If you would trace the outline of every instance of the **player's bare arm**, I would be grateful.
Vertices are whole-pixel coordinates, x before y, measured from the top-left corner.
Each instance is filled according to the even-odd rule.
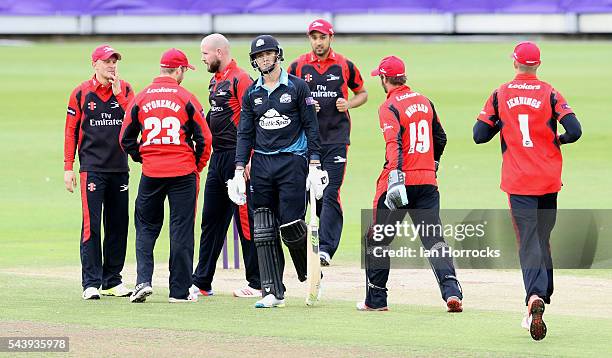
[[[354,96],[347,100],[343,98],[339,98],[336,102],[336,106],[339,112],[345,112],[352,108],[356,108],[362,105],[367,101],[368,95],[366,90],[363,88],[355,93]],[[318,104],[315,105],[318,107]],[[318,113],[318,108],[317,111]]]

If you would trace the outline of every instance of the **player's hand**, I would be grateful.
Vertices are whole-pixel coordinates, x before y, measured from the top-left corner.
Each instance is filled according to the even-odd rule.
[[[317,113],[319,112],[321,107],[320,106],[319,102],[315,100],[314,99],[315,109]]]
[[[66,170],[64,173],[64,181],[67,192],[68,191],[72,193],[74,192],[74,188],[76,188],[77,184],[75,174],[73,170]]]
[[[115,73],[110,75],[109,81],[112,85],[112,91],[115,96],[119,95],[121,92],[121,84],[119,78],[118,70],[116,69],[115,68]]]
[[[249,161],[245,167],[244,176],[247,181],[251,180],[250,179],[251,162]]]
[[[389,174],[388,180],[388,184],[387,193],[385,201],[385,205],[392,211],[405,206],[409,203],[406,190],[405,183],[405,175],[402,171],[396,170],[392,170]]]
[[[339,112],[347,112],[350,107],[349,103],[346,99],[342,98],[338,98],[336,102],[336,106]]]
[[[323,193],[329,182],[329,177],[327,172],[321,169],[320,163],[315,164],[311,163],[309,166],[309,171],[306,182],[306,191],[314,190],[316,200],[322,199]]]
[[[244,175],[244,167],[237,167],[233,178],[227,181],[227,185],[228,195],[231,201],[238,205],[242,205],[246,204],[246,183]]]

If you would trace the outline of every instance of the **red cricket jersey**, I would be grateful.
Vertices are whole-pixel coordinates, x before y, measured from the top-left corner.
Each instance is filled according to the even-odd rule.
[[[194,95],[182,87],[171,77],[161,76],[154,79],[152,84],[139,93],[129,105],[120,135],[122,148],[136,161],[142,160],[143,165],[142,170],[147,177],[174,177],[186,175],[193,172],[200,172],[205,166],[210,156],[211,146],[211,134],[202,114],[203,108]],[[137,141],[140,134],[141,140]]]
[[[500,86],[489,98],[477,119],[493,126],[498,119],[501,123],[500,135],[502,154],[502,170],[501,189],[509,194],[528,195],[541,195],[560,191],[561,187],[562,158],[557,131],[557,124],[564,116],[573,112],[562,95],[549,84],[530,74],[519,74],[511,81]]]
[[[350,144],[350,130],[351,126],[349,112],[338,112],[336,105],[337,98],[348,99],[348,89],[354,92],[360,91],[363,87],[363,80],[357,67],[348,59],[330,49],[329,55],[324,61],[320,61],[316,55],[312,52],[301,55],[289,67],[288,72],[306,81],[311,91],[313,99],[317,100],[321,108],[317,115],[322,144]]]
[[[236,62],[233,59],[222,72],[218,72],[211,78],[209,86],[209,96],[210,110],[205,118],[212,133],[212,146],[215,151],[236,150],[237,132],[243,96],[246,90],[253,82],[247,72],[237,66]]]
[[[380,126],[386,143],[385,162],[383,170],[377,181],[377,197],[387,190],[387,181],[388,175],[391,170],[399,169],[405,173],[405,185],[437,185],[435,170],[434,151],[434,132],[443,130],[432,104],[428,98],[416,92],[411,91],[410,87],[404,85],[391,90],[387,95],[387,99],[379,108]]]
[[[128,103],[134,98],[134,92],[128,82],[120,80],[121,92],[116,97],[113,93],[111,84],[104,86],[99,82],[94,75],[91,79],[83,82],[73,90],[70,96],[67,112],[64,135],[64,170],[72,170],[76,152],[78,151],[80,167],[81,172],[91,171],[108,172],[128,172],[127,156],[121,149],[117,140]]]

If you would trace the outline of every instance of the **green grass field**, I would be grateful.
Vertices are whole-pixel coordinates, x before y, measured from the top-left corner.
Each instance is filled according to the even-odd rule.
[[[253,352],[264,352],[266,342],[280,351],[285,343],[296,356],[331,354],[342,356],[392,355],[457,356],[603,356],[609,354],[609,342],[612,337],[612,317],[582,317],[578,314],[550,315],[547,321],[553,328],[544,342],[533,343],[526,332],[517,330],[517,315],[488,306],[468,307],[462,315],[449,316],[437,307],[398,304],[387,314],[363,314],[353,310],[354,301],[332,300],[310,311],[296,298],[289,299],[288,309],[262,312],[252,309],[251,302],[238,301],[222,295],[188,307],[166,305],[167,290],[159,289],[149,305],[130,305],[118,299],[84,303],[80,298],[79,263],[80,197],[66,192],[63,183],[63,132],[67,101],[71,90],[93,73],[88,59],[97,42],[46,43],[0,48],[0,99],[0,160],[3,169],[0,178],[0,326],[9,327],[7,332],[28,334],[24,327],[43,326],[76,333],[82,330],[106,332],[120,345],[143,341],[162,350],[165,337],[184,337],[186,344],[220,344],[227,349],[211,356],[238,355],[231,347],[248,341]],[[368,75],[382,57],[393,53],[405,59],[410,86],[433,100],[449,139],[442,161],[439,180],[443,208],[506,208],[507,197],[499,190],[500,158],[499,140],[480,146],[473,145],[471,136],[474,120],[492,89],[514,77],[510,58],[513,42],[476,43],[453,40],[421,42],[398,37],[360,40],[339,38],[333,48],[351,58],[363,74],[370,99],[363,107],[351,111],[353,126],[348,168],[342,192],[345,221],[342,244],[335,261],[358,269],[359,251],[360,209],[371,208],[375,182],[384,160],[384,143],[378,126],[377,109],[385,97],[377,79]],[[559,208],[612,208],[612,165],[607,144],[612,138],[612,127],[608,107],[612,90],[612,42],[541,42],[543,57],[540,77],[554,85],[568,100],[583,125],[583,137],[578,143],[564,148],[564,187],[559,197]],[[207,105],[207,84],[210,77],[199,60],[199,40],[178,42],[113,42],[113,46],[124,55],[118,71],[139,91],[158,73],[159,56],[168,47],[182,48],[199,70],[187,73],[184,85]],[[288,61],[309,50],[306,39],[282,40]],[[236,41],[232,50],[239,64],[248,69],[247,41]],[[167,262],[168,245],[166,226],[156,247],[156,262]],[[611,271],[583,272],[566,274],[612,281]],[[133,204],[141,168],[132,164],[130,191]],[[161,335],[152,341],[138,336],[136,328],[158,329]],[[134,267],[134,229],[131,225],[127,267]],[[74,277],[53,277],[54,269],[74,266]],[[189,339],[194,332],[208,340]],[[612,293],[609,285],[598,288]]]

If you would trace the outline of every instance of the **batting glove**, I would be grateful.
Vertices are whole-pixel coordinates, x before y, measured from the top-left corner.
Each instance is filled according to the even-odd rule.
[[[405,206],[409,203],[406,190],[405,183],[405,174],[401,171],[397,170],[393,170],[389,173],[388,180],[388,184],[387,193],[385,201],[385,205],[392,211]]]
[[[244,176],[244,168],[235,169],[235,173],[233,178],[227,181],[227,185],[228,195],[231,201],[238,205],[242,205],[246,204],[246,182]]]
[[[328,172],[321,169],[320,165],[316,164],[309,164],[309,171],[306,182],[306,191],[314,190],[316,200],[322,199],[323,193],[329,182]]]

